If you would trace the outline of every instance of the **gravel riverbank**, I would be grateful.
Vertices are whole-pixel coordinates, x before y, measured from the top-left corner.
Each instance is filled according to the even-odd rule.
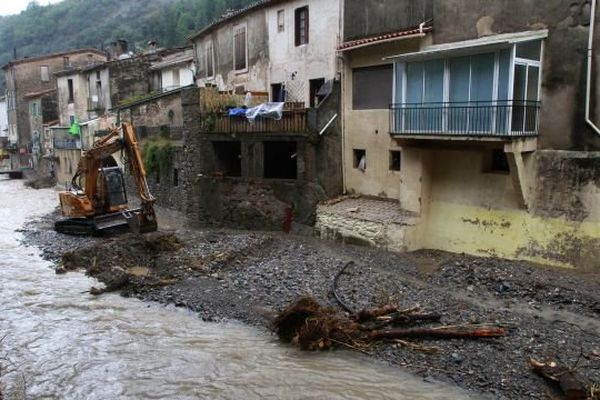
[[[378,344],[367,350],[375,357],[403,367],[427,379],[446,381],[493,399],[546,399],[550,390],[545,382],[530,371],[528,359],[556,360],[578,368],[580,373],[595,381],[600,381],[600,286],[598,275],[586,275],[497,259],[486,259],[432,251],[423,251],[401,255],[374,249],[323,242],[309,237],[289,236],[278,233],[228,231],[222,230],[198,231],[182,229],[165,229],[143,237],[128,234],[107,238],[77,238],[56,234],[52,229],[56,213],[30,223],[24,231],[25,243],[41,248],[45,257],[58,262],[58,272],[81,266],[105,284],[109,290],[120,290],[123,295],[189,308],[206,320],[235,319],[266,329],[276,313],[301,295],[311,295],[327,306],[339,307],[331,293],[334,276],[349,260],[354,263],[339,280],[339,292],[344,301],[354,309],[376,306],[392,300],[407,308],[419,304],[429,311],[441,313],[445,324],[492,322],[508,327],[506,338],[486,340],[420,341],[424,345],[438,347],[436,354],[426,354],[390,344]]]

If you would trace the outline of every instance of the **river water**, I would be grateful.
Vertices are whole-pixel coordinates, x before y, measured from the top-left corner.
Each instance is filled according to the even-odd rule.
[[[21,182],[0,179],[0,338],[6,336],[0,344],[0,358],[5,357],[2,381],[8,398],[49,399],[395,399],[471,399],[464,392],[443,384],[425,382],[397,369],[350,352],[304,353],[281,345],[270,335],[238,323],[206,323],[187,312],[144,303],[112,294],[94,297],[84,293],[94,283],[82,274],[55,275],[50,264],[42,259],[37,250],[20,244],[19,228],[29,219],[50,212],[57,203],[57,192],[50,190],[36,191],[24,188]]]

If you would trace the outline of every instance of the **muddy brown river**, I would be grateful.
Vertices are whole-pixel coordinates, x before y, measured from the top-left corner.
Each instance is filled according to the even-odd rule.
[[[303,353],[280,344],[269,334],[234,322],[217,324],[204,322],[191,313],[112,295],[94,297],[85,293],[95,282],[81,274],[56,275],[48,262],[42,259],[37,250],[21,245],[19,229],[28,219],[50,212],[57,205],[57,192],[50,190],[36,191],[24,188],[21,182],[0,179],[0,338],[5,337],[0,346],[0,357],[4,357],[1,381],[7,398],[48,399],[364,399],[475,399],[450,385],[429,382],[405,373],[398,369],[350,352]]]

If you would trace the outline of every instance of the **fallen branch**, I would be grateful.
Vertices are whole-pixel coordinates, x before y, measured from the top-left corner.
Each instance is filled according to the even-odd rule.
[[[376,331],[372,332],[368,335],[370,340],[411,338],[432,338],[441,339],[464,338],[484,338],[501,337],[505,335],[504,329],[496,326],[480,325],[456,325],[454,326],[446,326],[431,328],[426,328],[392,329]]]

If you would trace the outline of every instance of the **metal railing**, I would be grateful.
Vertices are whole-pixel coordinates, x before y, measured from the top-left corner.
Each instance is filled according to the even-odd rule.
[[[54,147],[55,149],[76,150],[81,149],[81,140],[77,139],[61,139],[55,138],[54,141]]]
[[[540,102],[534,101],[490,101],[484,102],[428,103],[413,103],[391,104],[390,109],[390,131],[392,135],[455,136],[504,137],[513,137],[534,136],[538,135]]]

